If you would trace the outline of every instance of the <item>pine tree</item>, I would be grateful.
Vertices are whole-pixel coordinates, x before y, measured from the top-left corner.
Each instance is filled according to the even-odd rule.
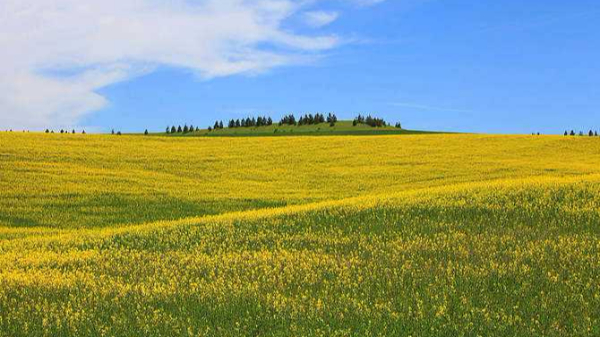
[[[46,128],[45,133],[49,134],[47,133],[50,133],[49,129],[47,129]]]
[[[183,131],[182,127],[179,125],[177,129],[177,133],[182,133]]]
[[[355,118],[353,121],[353,126],[357,126],[358,122],[359,121]]]
[[[575,136],[575,134],[574,130],[571,130],[570,135],[571,136]]]
[[[194,132],[194,126],[191,124],[189,127],[189,132]]]
[[[172,126],[170,132],[172,134],[176,133],[177,131],[176,127],[174,126]]]
[[[76,134],[76,133],[75,129],[72,129],[72,134]]]
[[[86,135],[84,134],[86,134],[85,130],[82,130],[82,134]]]
[[[568,132],[566,130],[564,133],[564,136],[568,136]]]
[[[209,133],[210,132],[212,131],[212,127],[210,125],[208,128]]]
[[[592,137],[593,135],[593,131],[591,130],[589,130],[588,136]]]
[[[144,133],[144,135],[148,135],[149,133],[147,129],[146,129]]]
[[[236,128],[241,127],[241,123],[239,119],[236,119],[235,124],[235,126]]]
[[[115,133],[114,129],[112,129],[111,134],[114,135]]]
[[[183,129],[183,133],[187,133],[189,132],[189,128],[188,128],[187,124],[185,124]]]
[[[224,127],[224,125],[222,121],[220,121],[219,124],[219,129],[223,129]]]
[[[118,130],[117,134],[118,136],[122,135],[120,130],[119,132]]]
[[[166,128],[166,134],[169,134],[171,129],[170,128],[168,125]]]
[[[271,117],[268,117],[267,124],[269,126],[271,126],[273,123],[273,121]]]

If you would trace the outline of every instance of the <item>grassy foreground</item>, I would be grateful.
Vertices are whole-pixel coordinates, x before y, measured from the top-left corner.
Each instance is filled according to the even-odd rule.
[[[0,335],[600,335],[600,140],[594,138],[452,135],[342,137],[228,138],[177,138],[0,134]]]

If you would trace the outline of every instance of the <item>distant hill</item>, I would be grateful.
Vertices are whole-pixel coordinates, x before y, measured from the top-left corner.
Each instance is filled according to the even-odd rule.
[[[226,128],[214,130],[203,129],[199,131],[184,133],[178,133],[172,134],[160,133],[160,135],[166,135],[176,137],[184,137],[205,136],[209,137],[230,136],[279,136],[302,135],[312,135],[316,136],[323,135],[376,135],[399,134],[419,134],[436,133],[434,132],[419,131],[402,129],[391,126],[381,127],[372,127],[365,124],[360,124],[353,126],[353,121],[338,121],[332,128],[328,123],[324,123],[309,125],[282,125],[274,124],[270,126],[249,127]]]

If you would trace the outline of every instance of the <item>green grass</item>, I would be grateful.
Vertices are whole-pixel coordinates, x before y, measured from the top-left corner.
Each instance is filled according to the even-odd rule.
[[[391,126],[383,127],[372,127],[365,124],[353,125],[352,121],[340,121],[333,127],[327,123],[323,123],[315,125],[308,125],[296,126],[274,124],[270,126],[230,128],[209,131],[204,129],[197,132],[172,134],[160,133],[156,133],[152,135],[168,135],[176,137],[183,137],[206,136],[210,137],[227,136],[279,136],[308,135],[312,136],[327,135],[371,135],[420,134],[431,134],[436,132],[419,131],[402,129]]]

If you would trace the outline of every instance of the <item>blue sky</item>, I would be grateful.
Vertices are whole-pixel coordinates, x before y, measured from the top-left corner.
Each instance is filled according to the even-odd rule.
[[[276,15],[275,22],[277,34],[284,32],[291,36],[271,38],[249,38],[234,49],[236,58],[250,60],[261,52],[274,61],[242,68],[206,65],[203,54],[195,54],[180,45],[163,43],[165,50],[193,56],[193,61],[173,55],[130,61],[133,54],[79,57],[77,65],[63,59],[69,49],[60,50],[61,59],[44,68],[46,78],[70,78],[69,71],[78,74],[77,84],[90,77],[89,69],[97,70],[92,84],[80,91],[86,100],[56,103],[57,110],[66,107],[72,111],[58,124],[82,126],[104,131],[113,128],[124,131],[163,130],[167,125],[190,123],[207,127],[216,119],[237,118],[255,114],[266,114],[277,117],[290,112],[336,112],[341,118],[350,118],[359,113],[373,113],[391,122],[401,122],[405,128],[414,129],[502,133],[562,133],[565,129],[586,130],[600,128],[600,5],[597,1],[531,0],[468,1],[464,0],[393,0],[381,1],[310,1]],[[224,22],[219,30],[226,31],[236,22]],[[18,127],[19,119],[7,120]],[[69,96],[80,95],[73,89]],[[184,36],[189,32],[174,31]]]

